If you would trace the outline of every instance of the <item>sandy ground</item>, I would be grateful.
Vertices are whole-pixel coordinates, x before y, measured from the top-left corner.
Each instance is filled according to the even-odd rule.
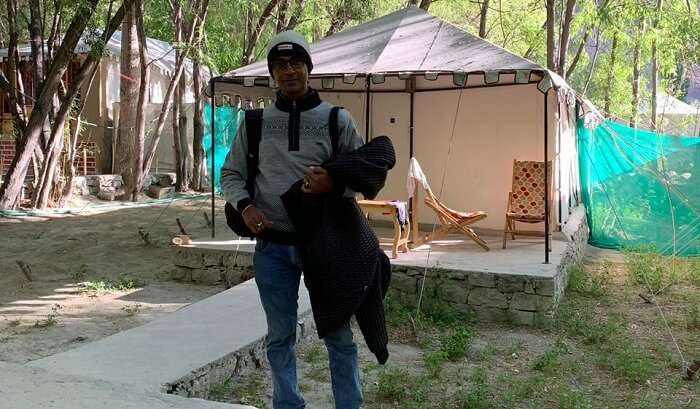
[[[179,217],[192,237],[206,237],[209,231],[202,212],[211,210],[208,197],[190,197],[174,201],[167,207],[169,199],[150,206],[102,202],[97,199],[73,202],[72,212],[40,213],[27,217],[0,217],[0,338],[0,361],[23,363],[61,352],[142,324],[223,290],[223,286],[207,286],[179,283],[170,280],[172,250],[170,240],[180,232],[175,220]],[[99,293],[85,290],[83,282],[106,283],[113,290]],[[25,262],[31,270],[32,281],[27,280],[16,261]],[[139,234],[140,228],[149,234],[150,245],[146,245]],[[217,228],[224,228],[223,214],[217,216]],[[115,290],[115,283],[121,283],[123,290]],[[216,205],[219,211],[224,208],[221,202]]]

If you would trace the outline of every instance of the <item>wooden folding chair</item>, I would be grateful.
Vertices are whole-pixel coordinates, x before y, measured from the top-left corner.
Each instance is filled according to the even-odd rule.
[[[512,240],[515,240],[515,234],[530,236],[545,236],[544,232],[516,230],[516,222],[532,224],[545,222],[545,203],[544,162],[513,160],[512,188],[508,196],[503,242],[504,250],[509,234]],[[552,209],[551,202],[552,162],[548,161],[547,183],[550,187],[549,209]]]
[[[451,232],[461,233],[467,236],[485,250],[489,250],[487,243],[476,234],[473,229],[469,226],[487,217],[486,211],[465,212],[453,210],[442,203],[433,193],[416,159],[412,158],[412,165],[415,169],[409,172],[409,178],[413,178],[415,185],[413,194],[411,198],[412,207],[411,228],[413,232],[412,245],[415,246],[442,238]],[[418,186],[422,184],[425,195],[424,203],[437,214],[440,225],[433,232],[422,237],[418,228],[418,213],[419,209],[418,194]]]

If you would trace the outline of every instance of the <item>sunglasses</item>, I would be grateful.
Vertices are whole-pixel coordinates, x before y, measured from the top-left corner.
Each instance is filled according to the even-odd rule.
[[[305,60],[301,59],[292,59],[288,60],[276,60],[272,62],[272,66],[273,70],[284,70],[290,67],[295,70],[298,70],[305,66]]]

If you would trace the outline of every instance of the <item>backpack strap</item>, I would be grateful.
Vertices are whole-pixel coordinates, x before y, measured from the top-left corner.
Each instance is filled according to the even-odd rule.
[[[332,157],[335,157],[339,152],[339,138],[338,117],[340,109],[343,109],[343,107],[335,106],[331,110],[329,116],[329,132],[331,141],[332,149]]]
[[[245,111],[245,119],[246,133],[248,145],[247,168],[247,176],[246,187],[252,200],[254,193],[254,180],[258,173],[259,151],[262,129],[263,109],[254,109]]]

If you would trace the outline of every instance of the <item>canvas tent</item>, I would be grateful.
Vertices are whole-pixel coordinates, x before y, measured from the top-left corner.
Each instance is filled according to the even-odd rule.
[[[657,97],[656,104],[656,110],[658,117],[658,128],[660,132],[673,135],[700,136],[700,104],[693,106],[666,93],[660,92]],[[647,100],[643,100],[641,108],[640,119],[642,124],[647,124],[651,127],[652,122],[651,117],[651,105]]]
[[[470,34],[415,7],[409,7],[320,40],[310,45],[314,68],[310,76],[311,86],[319,90],[326,101],[350,109],[363,136],[367,139],[386,134],[394,141],[398,161],[379,197],[407,200],[406,179],[410,157],[419,159],[436,195],[452,208],[464,210],[486,210],[490,216],[478,226],[502,231],[505,221],[506,199],[511,186],[513,160],[554,160],[555,204],[550,212],[552,222],[559,224],[566,221],[570,207],[574,205],[578,184],[575,146],[575,94],[559,77],[540,66]],[[214,78],[211,84],[215,95],[239,96],[244,99],[272,98],[276,92],[264,60]],[[420,213],[421,222],[430,224],[434,219],[430,211],[423,209]]]

